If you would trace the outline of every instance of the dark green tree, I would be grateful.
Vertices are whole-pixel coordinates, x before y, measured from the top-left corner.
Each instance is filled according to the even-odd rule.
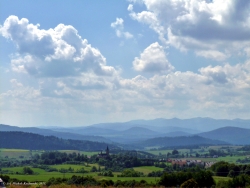
[[[172,151],[172,155],[176,155],[179,154],[178,149],[177,151],[176,149]]]
[[[181,184],[181,188],[198,188],[199,187],[197,182],[192,178],[193,179],[190,179]]]
[[[33,170],[29,167],[24,167],[23,169],[23,173],[26,174],[30,175],[34,174]]]

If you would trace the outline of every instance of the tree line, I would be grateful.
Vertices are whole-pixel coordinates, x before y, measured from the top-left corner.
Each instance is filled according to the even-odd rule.
[[[214,172],[216,176],[233,177],[235,177],[241,175],[241,174],[250,175],[250,164],[246,165],[246,164],[243,165],[239,165],[222,161],[221,161],[212,165],[210,169]]]

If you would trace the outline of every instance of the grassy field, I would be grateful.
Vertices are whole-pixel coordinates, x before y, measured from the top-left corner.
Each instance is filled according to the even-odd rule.
[[[216,162],[223,161],[231,163],[236,163],[234,164],[238,163],[236,161],[239,159],[245,159],[246,156],[226,156],[226,157],[210,158],[206,158],[192,157],[184,158],[180,158],[178,159],[193,160],[200,160],[204,162]]]
[[[98,164],[88,164],[87,166],[85,165],[78,165],[66,164],[62,164],[60,165],[50,165],[50,167],[58,169],[58,170],[64,168],[62,169],[67,169],[71,168],[75,170],[74,171],[78,170],[82,168],[86,169],[85,170],[90,172],[92,167],[95,166],[98,170],[99,166]],[[101,166],[99,167],[102,169],[105,167]]]
[[[60,178],[69,178],[74,175],[81,176],[91,176],[98,180],[102,180],[103,179],[116,181],[119,180],[123,181],[130,180],[137,180],[135,181],[145,180],[150,183],[151,182],[155,183],[160,178],[148,177],[140,177],[136,178],[132,177],[118,177],[116,176],[122,173],[114,172],[114,177],[110,177],[98,176],[98,172],[90,172],[93,166],[99,168],[98,164],[88,164],[80,165],[65,164],[61,165],[50,165],[51,168],[56,168],[57,170],[64,169],[70,169],[68,168],[74,169],[74,173],[48,172],[42,169],[36,168],[32,168],[34,175],[22,175],[23,167],[0,168],[4,171],[9,170],[6,174],[12,178],[16,178],[19,180],[26,180],[29,182],[38,182],[36,181],[44,182],[48,181],[51,177]],[[40,154],[44,151],[13,149],[0,149],[0,157],[16,158],[20,160],[30,158],[33,155],[37,153]],[[237,159],[244,159],[246,156],[226,156],[228,157],[210,158],[198,158],[194,157],[190,158],[183,158],[186,159],[192,159],[201,160],[206,162],[211,161],[215,162],[218,161],[224,161],[232,163],[236,163]],[[208,152],[208,149],[221,149],[222,146],[212,146],[207,148],[201,149],[178,149],[179,153],[183,154],[193,152],[191,153],[199,152],[197,153],[204,152]],[[134,170],[142,172],[146,175],[153,171],[161,171],[162,168],[151,166],[144,166],[142,167],[135,167]],[[75,150],[58,150],[61,152],[70,153],[74,153],[72,152],[83,154],[89,156],[99,153],[97,152],[86,152]],[[155,151],[146,151],[156,155],[162,154],[160,155],[165,155],[168,153],[172,153],[172,150],[159,150]],[[226,177],[222,177],[214,176],[215,182],[218,182],[219,180],[223,180],[227,181],[231,178]],[[87,173],[76,173],[77,169],[78,170],[82,168],[89,172]],[[231,149],[236,149],[242,146],[238,146]],[[21,159],[20,156],[24,157]],[[103,169],[102,165],[100,168]]]
[[[142,172],[146,175],[153,171],[161,171],[164,169],[162,168],[161,168],[153,166],[144,166],[140,167],[134,167],[133,169],[136,171]]]
[[[86,156],[91,156],[99,153],[97,152],[91,152],[85,151],[81,151],[81,154],[88,155]]]
[[[26,159],[31,157],[31,152],[29,150],[15,149],[0,149],[0,157],[16,158],[20,158],[21,157],[26,158]]]
[[[101,179],[109,180],[113,180],[115,182],[118,180],[125,181],[132,180],[139,181],[144,180],[149,183],[155,183],[161,178],[157,177],[156,178],[154,177],[105,177],[99,176],[97,177],[93,177],[96,178],[98,180],[103,180]]]
[[[97,173],[91,173],[93,172],[87,173],[70,173],[52,172],[46,172],[45,170],[38,168],[30,168],[34,171],[34,175],[26,175],[20,174],[23,170],[23,167],[12,167],[10,168],[2,168],[3,171],[8,170],[10,171],[8,172],[10,173],[6,174],[12,178],[16,178],[20,180],[26,180],[30,182],[39,181],[48,181],[49,178],[53,177],[57,178],[58,177],[62,178],[64,177],[69,178],[73,175],[83,176],[82,175],[87,176],[85,175],[97,176]],[[58,170],[62,168],[67,169],[70,167],[74,169],[75,171],[83,167],[84,169],[89,171],[91,168],[91,166],[87,167],[79,165],[53,165],[49,166],[57,169],[59,169]],[[17,174],[18,172],[19,174]]]
[[[29,182],[45,182],[49,180],[49,179],[53,177],[56,178],[69,178],[73,176],[74,175],[80,175],[80,176],[83,174],[69,173],[64,173],[64,174],[57,172],[47,172],[42,174],[36,175],[19,175],[15,174],[11,175],[7,175],[10,176],[12,178],[17,178],[19,180],[25,180]]]
[[[190,154],[190,152],[193,154],[197,153],[202,154],[209,153],[210,148],[211,149],[218,150],[222,150],[227,151],[227,149],[234,150],[241,148],[243,146],[208,146],[210,147],[205,147],[194,149],[176,149],[178,150],[180,154],[184,154],[185,155],[186,153]],[[149,148],[148,147],[147,152],[151,153],[155,155],[160,155],[158,154],[166,155],[168,153],[172,153],[173,149],[161,150],[149,150],[153,148]]]
[[[104,180],[102,179],[109,180],[113,180],[114,182],[118,180],[124,181],[133,180],[139,181],[144,180],[148,182],[149,183],[154,183],[156,182],[161,178],[157,177],[117,177],[118,174],[121,174],[119,173],[113,173],[114,175],[114,177],[110,177],[98,176],[99,175],[95,172],[88,173],[84,174],[74,173],[69,173],[51,172],[47,172],[41,169],[33,169],[35,173],[36,172],[40,174],[38,175],[22,175],[14,174],[8,175],[12,178],[16,178],[19,180],[25,180],[29,182],[44,182],[48,181],[51,177],[60,178],[69,178],[73,176],[73,175],[82,176],[91,176],[98,180]],[[135,168],[135,170],[143,172],[146,174],[148,171],[149,173],[151,169],[153,170],[155,170],[157,169],[146,166],[144,167],[139,167]],[[213,176],[214,179],[216,183],[221,180],[225,180],[226,181],[230,179],[231,178],[225,177]],[[19,171],[22,169],[19,167],[17,167],[12,169],[14,171]]]
[[[81,151],[75,150],[56,150],[63,153],[71,154],[69,153],[74,153],[75,151],[76,154],[81,153]]]
[[[172,153],[173,150],[147,150],[147,152],[155,155],[161,155],[159,154],[163,155],[167,155],[167,153]],[[181,153],[186,153],[190,151],[189,149],[179,149],[178,151]]]
[[[208,149],[215,149],[216,150],[225,148],[236,149],[242,148],[242,146],[233,146],[229,145],[231,146],[225,145],[226,146],[221,145],[223,146],[209,146]]]
[[[154,183],[160,179],[159,177],[116,177],[122,173],[116,172],[114,172],[114,177],[112,177],[98,176],[98,172],[78,173],[72,173],[50,172],[46,172],[45,170],[37,168],[32,168],[35,174],[34,175],[30,175],[16,174],[18,173],[22,173],[23,167],[12,167],[10,168],[2,168],[2,170],[9,170],[8,176],[12,178],[16,178],[19,180],[25,180],[29,182],[44,182],[48,181],[51,177],[60,178],[69,178],[73,176],[73,175],[80,176],[91,176],[98,180],[102,180],[103,179],[116,181],[118,180],[125,181],[130,180],[134,180],[138,181],[143,180],[147,181],[149,183]],[[91,164],[87,167],[83,165],[73,165],[66,164],[62,165],[51,165],[50,167],[58,169],[65,168],[63,169],[67,169],[70,167],[74,169],[75,171],[83,167],[85,170],[90,171],[92,166],[99,166],[96,164]],[[135,167],[134,170],[141,172],[143,172],[145,176],[146,175],[151,172],[154,171],[162,170],[162,168],[151,166],[143,166],[141,167]],[[226,181],[230,179],[231,178],[225,177],[213,176],[214,179],[216,183],[220,180],[224,180]]]
[[[195,156],[196,153],[200,154],[204,154],[209,153],[210,148],[211,149],[216,150],[222,150],[226,153],[229,148],[231,152],[232,151],[235,151],[243,146],[229,146],[225,145],[227,146],[215,146],[203,147],[196,149],[177,149],[179,153],[179,154],[184,155],[184,158],[182,159],[193,160],[201,160],[205,162],[214,162],[223,161],[231,163],[237,163],[236,161],[239,159],[244,159],[247,157],[243,155],[241,157],[239,153],[239,157],[238,155],[230,156],[214,158],[210,157],[211,158],[192,157],[188,157],[187,159],[186,155],[187,153],[190,154],[191,152],[192,156]],[[163,155],[166,157],[167,152],[168,153],[172,153],[173,150],[169,150],[148,150],[146,151],[155,155]],[[238,151],[236,152],[240,153],[240,151]]]
[[[57,150],[60,152],[64,152],[68,154],[70,153],[74,153],[74,152],[78,154],[79,153],[84,155],[91,156],[99,153],[97,152],[84,151],[74,150]]]
[[[227,181],[233,178],[228,177],[214,176],[213,175],[213,178],[217,184],[218,182],[218,181],[222,180]]]
[[[237,163],[235,162],[239,159],[244,159],[247,157],[245,156],[227,156],[225,157],[218,157],[216,161],[223,161],[231,163]]]
[[[29,159],[32,155],[39,154],[43,153],[45,151],[39,150],[32,150],[14,149],[8,149],[0,148],[0,157],[4,158],[6,157],[10,158],[23,159]],[[83,154],[89,156],[91,156],[99,153],[97,152],[80,151],[76,150],[57,150],[60,152],[64,152],[68,154],[70,153],[74,153],[74,152],[78,154],[78,153]]]
[[[193,154],[197,153],[202,154],[208,153],[208,149],[190,149],[192,150],[188,149],[177,149],[179,153],[179,154],[183,154],[185,155],[186,153],[190,154],[190,152]],[[147,152],[148,152],[155,155],[167,155],[169,153],[171,154],[173,150],[147,150]]]
[[[122,174],[118,172],[114,172],[114,177],[110,177],[98,176],[98,172],[80,173],[70,173],[50,172],[46,172],[45,170],[37,168],[32,168],[35,174],[34,175],[30,175],[16,174],[18,171],[18,173],[22,173],[22,171],[23,167],[12,167],[10,168],[2,168],[2,170],[10,170],[8,171],[12,173],[10,174],[6,174],[12,178],[16,178],[19,180],[25,180],[29,182],[44,182],[48,181],[51,177],[60,178],[64,178],[62,177],[69,178],[73,176],[73,175],[82,176],[91,176],[98,180],[106,179],[115,181],[119,180],[123,181],[128,180],[133,180],[133,179],[137,181],[144,180],[150,183],[151,182],[156,182],[154,181],[160,178],[144,177],[117,177],[117,175]],[[68,168],[70,167],[76,170],[81,168],[84,167],[84,169],[89,170],[92,168],[90,167],[97,164],[93,164],[88,167],[77,165],[55,165],[49,166],[57,169],[64,168]],[[135,168],[135,170],[143,172],[146,174],[152,171],[157,170],[162,170],[161,168],[144,166],[146,167],[141,167]]]

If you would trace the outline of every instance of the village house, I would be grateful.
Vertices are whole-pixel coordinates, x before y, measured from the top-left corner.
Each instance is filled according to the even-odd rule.
[[[171,160],[172,165],[176,165],[183,166],[187,164],[187,161],[182,159],[175,159]]]
[[[197,166],[195,165],[204,166],[205,165],[204,162],[203,162],[200,160],[187,160],[187,164],[188,166],[193,165],[194,165]]]
[[[197,166],[195,165],[204,166],[205,166],[205,162],[202,162],[202,160],[194,160],[178,159],[168,159],[167,163],[168,162],[171,162],[172,165],[177,165],[182,166],[186,165],[188,166],[193,165]]]
[[[214,164],[216,163],[214,162],[205,162],[205,168],[209,168]]]

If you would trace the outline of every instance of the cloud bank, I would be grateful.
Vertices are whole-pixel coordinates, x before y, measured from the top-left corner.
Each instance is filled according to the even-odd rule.
[[[199,56],[219,61],[223,61],[230,57],[231,53],[235,53],[239,51],[243,52],[247,50],[250,42],[250,35],[249,31],[250,27],[250,16],[249,14],[250,2],[246,1],[222,0],[215,0],[211,1],[199,0],[188,1],[182,0],[161,0],[157,1],[151,0],[144,0],[140,2],[146,6],[146,10],[137,13],[133,11],[133,6],[131,3],[128,8],[131,18],[141,23],[146,24],[157,33],[158,33],[159,37],[163,44],[173,46],[178,49],[183,51],[192,50]]]
[[[144,49],[132,62],[128,62],[138,74],[132,78],[123,78],[120,70],[107,65],[106,59],[97,48],[92,47],[78,32],[73,26],[60,24],[53,28],[46,30],[40,28],[39,24],[31,24],[27,18],[20,19],[16,16],[9,16],[0,28],[0,34],[16,45],[16,53],[11,56],[10,72],[21,77],[10,78],[11,89],[0,93],[0,102],[2,123],[9,122],[17,125],[19,121],[31,125],[38,121],[48,125],[80,125],[108,121],[125,121],[131,119],[165,117],[172,117],[187,118],[201,116],[205,116],[217,118],[249,118],[250,94],[250,64],[249,60],[233,65],[227,63],[211,66],[202,67],[196,72],[188,71],[182,72],[174,69],[166,54],[168,44],[180,50],[193,50],[197,55],[222,61],[226,60],[230,56],[230,52],[237,49],[248,51],[247,44],[249,39],[246,31],[248,27],[248,18],[245,9],[249,3],[243,3],[228,1],[223,2],[227,6],[219,6],[221,1],[214,1],[210,3],[203,1],[178,1],[143,1],[148,9],[137,14],[133,10],[133,6],[129,5],[130,16],[137,21],[145,23],[159,34],[159,42],[154,42]],[[221,36],[218,32],[228,28],[230,32],[234,29],[230,27],[236,19],[239,31],[229,34],[234,36]],[[122,31],[123,21],[119,18],[110,25],[115,29]],[[236,6],[241,6],[243,11],[239,13],[234,12]],[[205,29],[204,20],[209,22]],[[147,77],[145,73],[152,73]],[[226,20],[226,14],[230,19]],[[206,29],[207,33],[203,33]],[[195,36],[192,32],[196,32]]]

